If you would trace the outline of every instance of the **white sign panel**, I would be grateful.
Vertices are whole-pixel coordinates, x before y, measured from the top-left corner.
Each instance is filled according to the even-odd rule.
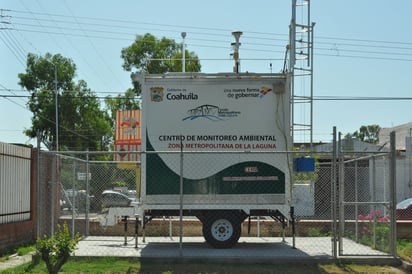
[[[290,149],[288,139],[290,135],[289,102],[289,94],[284,92],[287,84],[285,79],[274,78],[264,79],[259,77],[254,79],[146,79],[143,114],[147,137],[145,144],[147,150],[162,151],[215,151],[284,151]],[[233,164],[239,160],[232,156],[230,161],[222,157],[218,158],[221,162],[213,161],[213,169],[210,165],[212,160],[207,157],[188,157],[184,158],[195,167],[209,166],[209,168],[186,169],[188,178],[205,178]],[[265,162],[286,171],[287,167],[286,155],[251,155],[247,159]],[[173,155],[161,154],[160,156],[168,166],[178,173],[179,169],[179,161],[174,160]],[[282,89],[278,90],[281,85]]]
[[[77,180],[82,181],[86,181],[86,173],[82,172],[78,172],[77,175]],[[91,173],[88,173],[88,180],[91,180]]]

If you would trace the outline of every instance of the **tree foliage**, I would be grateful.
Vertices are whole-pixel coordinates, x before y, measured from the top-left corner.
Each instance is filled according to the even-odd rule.
[[[144,72],[154,74],[160,74],[170,72],[182,72],[182,44],[177,43],[173,40],[164,37],[159,39],[147,32],[144,36],[138,35],[133,43],[128,47],[122,49],[121,56],[123,59],[123,67],[126,71],[137,72]],[[201,70],[200,62],[196,54],[185,49],[185,70],[189,72],[197,72]],[[137,95],[140,94],[140,87],[137,82],[133,82],[135,91]]]
[[[100,103],[94,92],[89,89],[86,82],[81,80],[76,83],[74,79],[76,75],[76,66],[71,59],[65,58],[59,54],[53,55],[48,53],[43,56],[28,53],[26,72],[18,75],[20,81],[18,83],[30,93],[30,98],[27,104],[29,109],[33,114],[31,128],[25,130],[25,134],[29,137],[36,138],[38,131],[40,140],[49,150],[56,150],[56,89],[58,90],[57,103],[58,112],[59,148],[69,150],[104,150],[107,146],[111,138],[111,130],[107,114],[100,109]],[[56,87],[55,74],[57,72],[57,85]]]
[[[69,232],[68,227],[65,222],[63,226],[57,225],[57,231],[49,238],[46,234],[42,239],[38,239],[37,242],[38,250],[41,255],[42,259],[45,263],[49,273],[52,274],[57,274],[61,268],[67,261],[72,253],[76,248],[76,246],[80,239],[80,234],[76,234],[74,238],[72,239]]]
[[[136,95],[134,90],[130,88],[123,94],[119,94],[119,95],[115,97],[107,96],[105,99],[105,104],[111,117],[112,124],[111,125],[114,131],[114,122],[116,119],[116,115],[117,111],[127,110],[131,110],[140,109],[140,105],[138,100],[136,99]]]
[[[379,133],[381,128],[379,125],[373,124],[374,125],[361,126],[359,130],[351,134],[349,133],[345,135],[345,139],[357,138],[361,141],[373,144],[377,144],[379,141]]]

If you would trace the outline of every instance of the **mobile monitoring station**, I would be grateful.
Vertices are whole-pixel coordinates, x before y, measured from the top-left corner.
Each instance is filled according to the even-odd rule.
[[[288,68],[279,73],[240,73],[238,49],[241,32],[235,31],[234,55],[235,65],[233,73],[219,73],[215,74],[197,73],[138,74],[132,77],[141,85],[142,106],[141,113],[141,130],[140,165],[137,170],[140,180],[137,185],[138,202],[129,212],[111,209],[110,214],[138,215],[144,226],[154,218],[168,216],[195,216],[201,221],[203,235],[209,244],[217,248],[232,247],[239,239],[243,222],[256,216],[268,216],[285,226],[291,223],[294,231],[294,206],[299,199],[304,215],[313,215],[314,207],[312,184],[293,185],[293,154],[289,154],[292,149],[295,130],[308,131],[312,144],[313,98],[312,72],[313,68],[313,24],[310,20],[310,1],[292,0],[292,18],[290,28],[290,42],[286,48]],[[298,121],[294,108],[297,103],[309,111],[310,121]],[[294,84],[295,76],[308,83],[310,90],[308,95]],[[297,24],[297,8],[307,12],[307,22]]]
[[[287,153],[292,147],[290,128],[290,76],[285,74],[222,73],[218,74],[185,73],[155,75],[143,74],[138,77],[142,90],[141,131],[142,139],[140,161],[140,195],[133,209],[110,209],[113,214],[132,216],[136,213],[142,220],[144,225],[154,218],[168,216],[195,216],[201,221],[204,238],[212,246],[218,248],[227,248],[232,246],[238,241],[241,234],[241,225],[246,219],[256,216],[268,216],[280,222],[285,227],[291,219],[291,196],[290,185],[293,161]]]

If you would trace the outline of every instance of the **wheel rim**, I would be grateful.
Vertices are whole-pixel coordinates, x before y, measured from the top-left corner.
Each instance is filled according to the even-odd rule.
[[[225,219],[219,219],[214,222],[213,223],[211,227],[211,231],[214,238],[219,241],[226,241],[230,239],[234,233],[233,226],[230,221],[229,221]]]

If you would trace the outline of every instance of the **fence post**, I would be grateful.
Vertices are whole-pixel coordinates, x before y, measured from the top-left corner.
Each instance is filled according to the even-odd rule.
[[[90,171],[89,162],[89,151],[87,148],[86,159],[86,179],[85,177],[86,183],[86,200],[85,219],[85,235],[88,236],[89,236],[89,209],[90,205],[89,198],[89,175]]]
[[[54,235],[55,212],[56,195],[55,194],[55,185],[57,181],[58,159],[57,152],[55,152],[54,157],[54,159],[52,167],[52,178],[49,184],[50,202],[51,202],[50,209],[50,213],[51,219],[50,224],[51,222],[50,231],[50,235]]]
[[[331,176],[331,210],[332,232],[332,255],[335,259],[337,257],[336,242],[336,188],[336,145],[337,147],[336,140],[336,127],[333,127],[333,134],[332,149]]]
[[[181,139],[181,143],[180,162],[180,198],[179,217],[179,253],[181,257],[183,255],[182,250],[182,246],[183,222],[183,146],[182,137]]]
[[[76,170],[75,161],[74,159],[73,173],[73,177],[72,194],[72,199],[71,203],[72,213],[72,238],[74,238],[75,234],[75,211],[75,206],[76,206],[75,202],[76,198],[75,200],[76,180]]]
[[[41,197],[40,176],[40,134],[38,129],[37,134],[37,151],[36,156],[37,160],[36,167],[36,239],[39,239],[41,236],[41,208],[40,203]]]
[[[373,247],[375,248],[377,247],[376,238],[376,227],[377,219],[376,212],[377,206],[376,204],[377,200],[376,185],[376,163],[375,156],[373,156],[372,159],[372,193],[371,198],[373,205],[370,206],[370,212],[373,212],[372,217],[373,215],[373,228],[372,226],[373,231],[372,236],[373,234]]]
[[[345,197],[345,182],[344,178],[345,174],[344,162],[342,148],[342,139],[341,137],[342,135],[339,131],[338,144],[338,166],[339,170],[338,175],[338,182],[339,188],[338,203],[339,225],[338,237],[339,241],[339,255],[342,255],[343,251],[343,243],[342,239],[344,234],[345,216],[345,203],[344,205]]]
[[[331,166],[332,170],[331,179],[331,205],[332,213],[331,211],[332,227],[332,256],[337,259],[337,228],[336,207],[336,192],[337,194],[336,185],[336,161],[337,155],[336,151],[337,147],[336,138],[336,127],[333,127],[333,146],[332,161]]]
[[[396,243],[397,236],[396,223],[396,138],[395,133],[393,130],[390,134],[390,211],[391,233],[391,242],[390,240],[391,248],[391,255],[395,257],[397,256]]]
[[[355,161],[354,169],[355,175],[355,239],[357,243],[359,240],[359,227],[358,229],[359,224],[358,220],[359,210],[358,205],[359,201],[358,186],[358,161]]]

